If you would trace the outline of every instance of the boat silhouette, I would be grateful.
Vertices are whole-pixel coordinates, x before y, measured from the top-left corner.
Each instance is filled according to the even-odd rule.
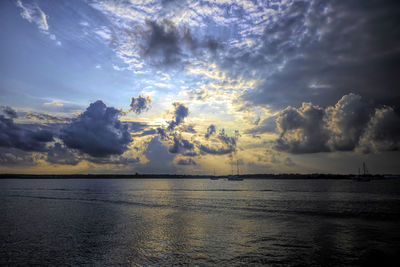
[[[238,159],[237,162],[237,174],[235,175],[230,175],[226,178],[230,181],[242,181],[243,179],[244,178],[240,177],[239,172],[239,168]]]
[[[359,167],[358,170],[358,174],[357,176],[353,176],[352,179],[356,181],[363,182],[367,182],[371,180],[372,175],[368,173],[368,171],[365,162],[363,162],[363,174],[361,174],[360,169]]]

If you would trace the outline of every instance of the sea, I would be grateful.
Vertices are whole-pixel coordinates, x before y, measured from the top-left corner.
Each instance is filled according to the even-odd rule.
[[[399,266],[400,258],[400,180],[391,179],[360,182],[349,180],[330,180],[246,179],[242,181],[199,179],[1,179],[0,184],[0,266],[236,266]]]

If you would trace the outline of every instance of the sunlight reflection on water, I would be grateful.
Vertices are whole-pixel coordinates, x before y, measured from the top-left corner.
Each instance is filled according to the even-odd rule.
[[[53,266],[57,264],[66,265],[172,265],[181,264],[204,265],[236,265],[247,264],[294,265],[362,265],[374,259],[384,263],[394,258],[399,251],[400,232],[398,225],[400,218],[400,182],[395,180],[364,183],[340,180],[247,180],[240,182],[201,180],[154,179],[150,180],[0,180],[1,215],[0,228],[0,265],[35,264]]]

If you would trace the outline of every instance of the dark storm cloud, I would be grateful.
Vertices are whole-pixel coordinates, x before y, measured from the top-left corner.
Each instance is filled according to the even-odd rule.
[[[185,139],[175,136],[174,136],[173,140],[173,144],[170,148],[169,146],[169,152],[174,154],[178,153],[182,153],[188,150],[192,150],[194,149],[194,145],[189,141]]]
[[[106,157],[94,157],[83,153],[75,149],[70,149],[66,147],[59,143],[55,143],[53,147],[49,148],[47,155],[46,161],[53,164],[72,165],[76,165],[82,161],[86,161],[97,164],[102,164],[123,165],[125,166],[138,163],[141,160],[137,157],[132,157],[130,158],[117,155],[113,155]]]
[[[16,111],[10,107],[8,106],[2,106],[1,109],[4,114],[5,115],[9,118],[12,119],[16,119],[18,116]]]
[[[297,154],[304,153],[311,153],[335,151],[349,151],[360,150],[367,153],[375,151],[400,150],[400,119],[393,109],[389,107],[374,108],[362,101],[361,96],[350,94],[342,97],[335,106],[331,106],[324,109],[310,103],[305,103],[299,108],[288,107],[279,113],[276,123],[280,136],[275,143],[275,149]]]
[[[81,158],[80,156],[69,149],[65,147],[61,144],[59,143],[55,143],[54,146],[50,147],[47,154],[47,162],[54,164],[72,165],[76,165],[80,162]]]
[[[152,99],[148,96],[143,96],[139,95],[138,97],[132,97],[131,100],[130,107],[130,111],[135,112],[133,113],[139,114],[150,109],[150,106],[149,106],[152,101]]]
[[[236,151],[236,149],[237,141],[240,135],[239,134],[236,130],[234,136],[229,136],[225,133],[225,129],[221,129],[217,136],[211,141],[215,141],[220,143],[216,147],[215,145],[205,144],[198,144],[198,148],[201,152],[209,154],[219,155],[230,154]]]
[[[142,42],[141,48],[143,56],[148,59],[150,64],[158,66],[169,66],[184,63],[191,57],[196,55],[201,56],[203,51],[209,51],[215,54],[218,49],[222,48],[222,44],[214,38],[207,36],[200,40],[193,35],[190,29],[184,26],[182,27],[178,27],[171,21],[167,19],[157,21],[147,20],[146,23],[146,27],[141,31],[139,35]]]
[[[235,74],[250,76],[255,72],[256,77],[264,80],[256,89],[244,93],[243,99],[254,104],[265,105],[280,109],[290,105],[296,105],[310,101],[315,104],[327,106],[334,104],[332,99],[337,99],[346,94],[353,92],[368,99],[373,99],[377,104],[400,105],[400,81],[399,77],[400,63],[400,33],[397,28],[400,11],[400,1],[380,1],[366,0],[344,1],[319,1],[297,1],[272,23],[264,29],[264,33],[261,38],[261,44],[253,51],[237,51],[237,48],[230,48],[220,62],[221,67]]]
[[[192,52],[198,52],[199,49],[205,49],[213,53],[214,53],[219,49],[223,48],[223,46],[219,41],[212,37],[208,36],[206,36],[203,40],[199,40],[195,37],[192,34],[189,28],[184,27],[182,32],[183,32],[182,36],[183,35],[182,39],[187,48]]]
[[[144,56],[152,58],[154,64],[161,65],[173,65],[177,63],[181,60],[182,53],[179,42],[180,38],[178,30],[172,22],[168,20],[164,20],[159,23],[152,21],[148,20],[146,23],[147,29],[144,33],[143,36],[145,40],[145,43],[143,47],[143,52]]]
[[[53,141],[53,132],[48,130],[44,130],[39,128],[35,130],[29,129],[28,127],[21,124],[15,124],[13,120],[0,115],[0,147],[13,148],[20,149],[26,151],[46,151],[46,143]]]
[[[117,154],[120,155],[126,151],[128,145],[132,140],[128,130],[128,126],[120,122],[118,118],[120,111],[112,107],[108,107],[100,100],[93,103],[80,115],[64,128],[60,137],[68,148],[73,148],[94,157],[104,157]]]
[[[188,116],[189,112],[189,110],[184,104],[180,103],[173,103],[175,109],[174,112],[174,118],[169,124],[167,130],[172,130],[177,126],[183,122],[184,118]]]
[[[215,125],[211,124],[212,125],[209,125],[206,131],[205,138],[207,139],[211,136],[216,132],[216,128]]]
[[[201,144],[200,146],[199,144],[199,149],[203,152],[209,154],[218,155],[222,155],[229,154],[235,151],[235,147],[210,147],[206,145]]]
[[[193,159],[189,158],[187,159],[181,159],[177,161],[177,164],[180,165],[197,165],[195,161]]]

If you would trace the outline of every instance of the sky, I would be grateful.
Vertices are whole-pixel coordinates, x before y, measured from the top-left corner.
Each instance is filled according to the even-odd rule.
[[[179,0],[139,1],[83,0],[79,1],[45,0],[5,0],[0,2],[0,31],[2,35],[0,46],[0,173],[127,173],[211,174],[224,175],[235,173],[238,165],[240,173],[356,173],[365,161],[370,173],[400,173],[400,33],[398,25],[400,2],[387,0],[309,1],[284,0],[210,1]]]

